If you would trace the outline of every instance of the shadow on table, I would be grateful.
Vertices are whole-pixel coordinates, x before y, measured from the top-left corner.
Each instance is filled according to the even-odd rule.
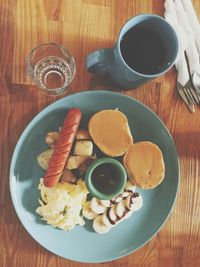
[[[89,90],[95,89],[96,90],[101,90],[118,91],[121,89],[105,74],[102,75],[92,74],[90,79],[89,82],[88,86]]]
[[[198,130],[194,131],[190,131],[182,132],[180,133],[176,132],[172,134],[176,145],[179,157],[189,157],[194,158],[198,157],[199,154],[200,156],[200,125],[199,128],[199,132]]]

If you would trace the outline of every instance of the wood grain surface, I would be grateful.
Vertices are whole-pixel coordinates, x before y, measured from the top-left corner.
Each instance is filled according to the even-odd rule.
[[[85,68],[85,57],[90,51],[100,48],[112,46],[120,29],[126,20],[139,13],[153,13],[163,15],[164,0],[37,0],[0,0],[0,150],[0,208],[1,212],[0,221],[0,266],[7,267],[57,267],[102,266],[100,267],[161,266],[171,267],[175,266],[194,267],[200,266],[200,116],[200,107],[196,107],[196,113],[190,113],[178,94],[176,88],[176,71],[173,69],[163,76],[144,85],[137,89],[120,92],[138,99],[152,109],[163,121],[172,135],[176,144],[180,160],[181,180],[179,192],[175,207],[167,222],[159,233],[146,245],[134,253],[121,259],[107,263],[99,264],[83,264],[64,259],[49,252],[34,241],[25,230],[18,218],[12,205],[9,190],[9,170],[11,157],[15,146],[23,130],[34,116],[46,106],[61,97],[52,97],[41,94],[37,87],[32,84],[26,74],[25,63],[28,54],[32,48],[41,43],[53,41],[62,44],[69,49],[76,59],[77,72],[69,94],[84,90],[117,89],[110,80],[104,77],[99,78],[90,75]],[[193,0],[194,6],[200,18],[200,0]]]

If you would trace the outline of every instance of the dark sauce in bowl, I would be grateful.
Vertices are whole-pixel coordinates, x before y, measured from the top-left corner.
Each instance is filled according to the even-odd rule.
[[[92,182],[98,191],[103,193],[106,194],[113,194],[118,188],[120,183],[119,170],[113,165],[109,163],[105,163],[105,164],[98,165],[94,170],[92,174]]]

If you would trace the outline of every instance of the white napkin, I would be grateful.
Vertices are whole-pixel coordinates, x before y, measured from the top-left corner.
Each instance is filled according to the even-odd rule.
[[[182,0],[182,2],[185,12],[186,13],[188,18],[189,18],[189,22],[192,29],[193,33],[195,37],[196,46],[200,55],[200,24],[194,8],[191,0]]]
[[[184,31],[178,21],[177,15],[176,13],[175,4],[173,0],[166,0],[165,3],[165,13],[164,15],[167,22],[172,26],[176,33],[178,38],[179,46],[179,50],[176,62],[175,63],[176,68],[178,72],[177,80],[183,87],[188,82],[190,78],[189,76],[187,64],[184,52],[186,50],[187,44],[187,38]]]
[[[186,52],[189,65],[190,72],[191,76],[194,72],[200,73],[199,54],[197,48],[194,34],[191,26],[189,21],[190,21],[185,11],[181,0],[176,0],[174,1],[177,17],[179,22],[182,26],[185,31],[187,37],[188,43],[186,47]]]
[[[180,84],[184,86],[188,82],[190,78],[188,71],[187,62],[185,58],[184,52],[186,52],[187,57],[189,65],[190,74],[192,75],[195,72],[200,73],[199,54],[196,46],[195,37],[191,26],[189,20],[188,16],[185,11],[181,0],[165,0],[165,17],[167,21],[171,24],[175,31],[178,37],[179,43],[179,53],[177,59],[176,66],[178,73],[177,79]]]

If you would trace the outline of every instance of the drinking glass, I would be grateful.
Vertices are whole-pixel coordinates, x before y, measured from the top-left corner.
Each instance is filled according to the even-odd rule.
[[[75,63],[74,59],[67,49],[61,45],[54,43],[45,43],[41,44],[32,50],[27,59],[27,72],[32,81],[40,88],[42,92],[51,95],[59,95],[64,93],[69,90],[69,85],[72,81],[75,75],[76,69]]]

